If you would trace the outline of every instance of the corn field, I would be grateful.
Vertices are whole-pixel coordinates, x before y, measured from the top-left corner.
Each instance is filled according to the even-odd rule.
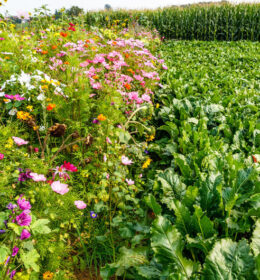
[[[110,27],[116,21],[127,22],[127,25],[131,24],[135,25],[138,24],[147,27],[157,29],[161,35],[167,39],[203,40],[206,41],[212,40],[227,41],[247,40],[256,41],[260,41],[260,4],[242,4],[238,5],[224,4],[219,5],[195,5],[184,7],[173,7],[154,10],[134,11],[136,10],[128,11],[122,10],[98,12],[87,12],[85,19],[86,24],[90,25],[105,26]]]

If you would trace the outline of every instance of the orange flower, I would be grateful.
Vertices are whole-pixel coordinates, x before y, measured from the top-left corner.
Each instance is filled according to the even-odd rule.
[[[106,119],[106,118],[103,114],[99,114],[101,115],[98,115],[97,119],[100,121],[105,121]]]
[[[88,39],[84,42],[89,43],[90,43],[90,40]]]
[[[55,104],[47,104],[49,105],[45,108],[49,111],[51,111],[57,106]]]
[[[58,46],[54,45],[51,47],[53,50],[57,49],[57,47]]]
[[[41,53],[43,54],[47,54],[49,52],[45,50],[42,50]]]
[[[117,42],[115,41],[112,42],[113,45],[117,45]]]
[[[90,46],[87,44],[85,44],[84,47],[88,48]]]
[[[130,90],[131,89],[131,85],[127,83],[125,83],[124,86],[127,90]]]
[[[130,55],[127,53],[124,54],[126,58],[129,58]]]
[[[98,79],[99,77],[100,76],[97,75],[93,76],[93,79]]]
[[[68,65],[71,64],[67,61],[65,61],[64,64]]]
[[[60,32],[60,35],[63,37],[67,37],[68,35],[68,34],[64,32]]]
[[[43,279],[45,280],[49,280],[53,279],[53,273],[49,271],[46,271],[43,275]]]

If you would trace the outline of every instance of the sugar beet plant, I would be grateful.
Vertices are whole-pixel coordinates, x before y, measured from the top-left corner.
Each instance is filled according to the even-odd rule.
[[[257,279],[259,275],[260,248],[259,235],[259,211],[260,187],[259,183],[260,137],[259,106],[259,71],[260,67],[259,44],[241,42],[237,43],[172,42],[165,45],[161,51],[167,62],[170,70],[164,75],[165,87],[157,92],[157,99],[160,105],[155,112],[153,125],[157,127],[156,140],[147,147],[152,161],[147,173],[147,194],[144,201],[151,211],[143,225],[138,228],[130,246],[121,248],[121,258],[115,263],[106,266],[102,272],[105,279],[114,273],[128,279]]]

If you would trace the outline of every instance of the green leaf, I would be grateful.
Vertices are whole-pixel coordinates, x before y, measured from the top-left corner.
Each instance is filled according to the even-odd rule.
[[[157,180],[161,183],[163,192],[164,203],[168,204],[167,198],[170,198],[170,200],[174,198],[181,199],[185,193],[186,188],[185,184],[181,182],[180,177],[176,174],[174,174],[174,170],[173,168],[169,168],[164,171],[165,172],[160,172],[158,175]]]
[[[150,207],[153,211],[156,215],[157,215],[161,214],[162,210],[161,207],[156,201],[155,197],[151,194],[150,194],[144,198],[145,201],[149,208]]]
[[[138,271],[138,274],[147,279],[160,279],[161,273],[162,272],[155,267],[156,266],[150,265],[146,265],[144,266],[140,266],[136,267],[137,273]]]
[[[22,262],[24,263],[26,269],[28,269],[32,268],[34,271],[39,272],[39,265],[36,263],[40,257],[40,256],[36,250],[34,249],[26,253],[23,252],[21,255]]]
[[[186,159],[184,155],[175,153],[174,156],[175,162],[178,166],[180,168],[181,172],[184,175],[182,176],[188,177],[192,176],[192,171],[188,164]]]
[[[1,245],[0,250],[0,264],[5,262],[6,257],[10,254],[10,249],[4,245]]]
[[[202,235],[203,239],[206,239],[211,237],[215,234],[215,230],[214,229],[213,224],[211,221],[202,210],[199,206],[195,205],[194,204],[195,211],[192,218],[192,222],[194,226],[196,229],[197,233],[199,233]]]
[[[183,275],[188,279],[193,273],[196,269],[196,264],[190,260],[183,257],[182,252],[184,245],[180,234],[175,227],[171,225],[171,224],[165,217],[159,216],[154,222],[151,229],[151,235],[152,233],[151,242],[151,246],[153,250],[155,255],[155,259],[160,263],[164,265],[170,265],[175,264],[179,272]]]
[[[260,253],[260,220],[259,218],[256,222],[256,226],[254,231],[253,233],[251,245],[251,249],[252,249],[255,256],[256,258]]]
[[[31,226],[32,232],[35,234],[48,234],[52,231],[51,230],[47,225],[49,222],[49,220],[48,219],[39,219],[35,221]]]
[[[205,280],[228,279],[226,280],[241,279],[245,279],[250,280],[256,279],[254,275],[254,271],[255,265],[254,260],[250,252],[250,248],[245,239],[238,243],[233,241],[230,239],[222,239],[216,243],[214,247],[208,256],[207,256],[203,272],[203,279]]]
[[[206,180],[205,180],[201,182],[201,185],[199,189],[200,195],[200,205],[203,211],[207,211],[208,216],[210,217],[216,213],[217,210],[218,212],[220,201],[220,195],[217,189],[217,187],[221,184],[222,180],[222,176],[218,174],[212,173],[207,176]]]
[[[1,228],[5,227],[4,221],[7,220],[8,216],[8,213],[4,212],[0,212],[0,228]]]

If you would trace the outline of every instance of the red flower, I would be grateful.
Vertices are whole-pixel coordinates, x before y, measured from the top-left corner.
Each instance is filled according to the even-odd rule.
[[[69,30],[74,31],[76,31],[75,27],[71,26],[67,29]]]
[[[253,162],[256,163],[258,162],[257,158],[253,155],[252,154]]]
[[[68,34],[64,32],[60,32],[60,35],[63,37],[67,37],[68,35]]]
[[[77,172],[77,167],[72,164],[69,162],[64,161],[64,163],[61,167],[66,169],[68,171],[73,172]]]
[[[70,24],[69,22],[70,27],[74,27],[76,25],[74,24],[70,22]]]

